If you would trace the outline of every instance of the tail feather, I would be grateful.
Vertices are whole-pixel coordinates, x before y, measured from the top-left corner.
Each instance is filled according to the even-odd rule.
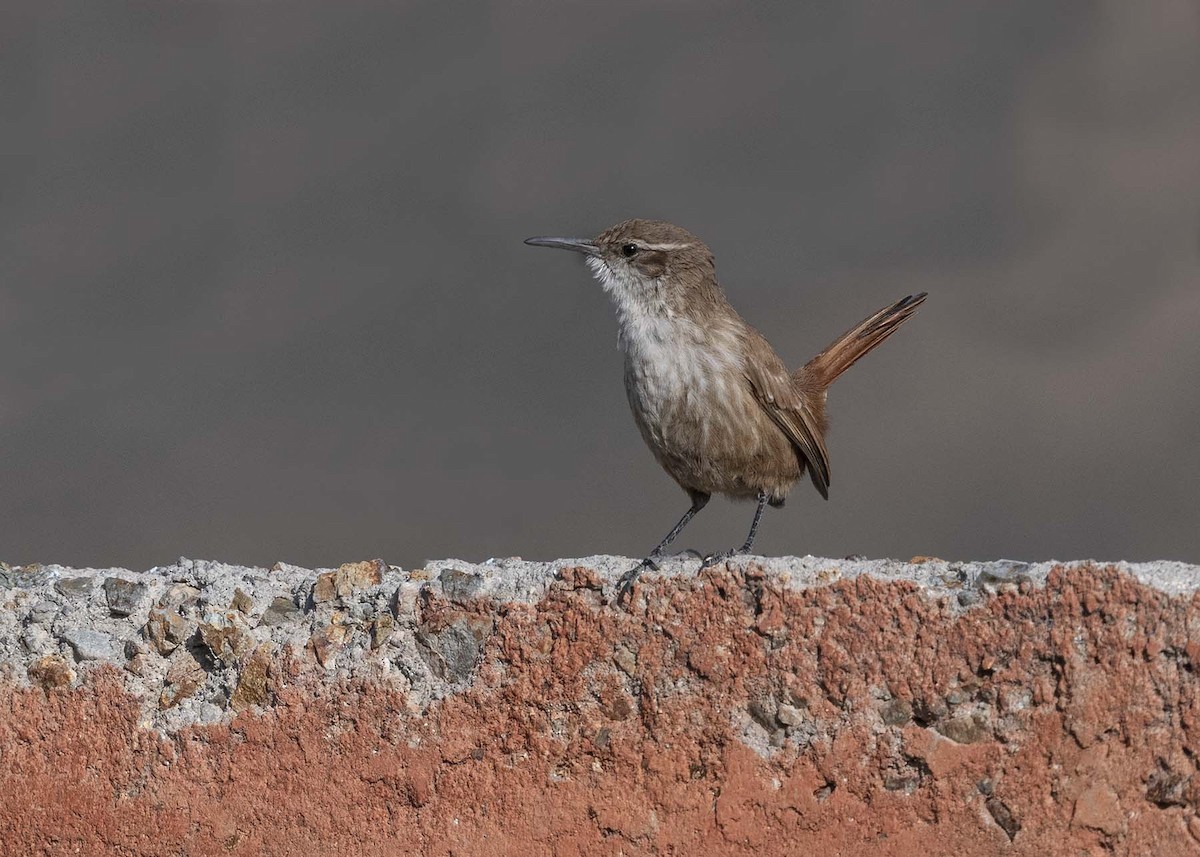
[[[847,331],[806,364],[796,375],[803,375],[823,388],[828,386],[852,365],[887,339],[896,329],[913,315],[916,310],[925,300],[927,293],[908,296],[880,310]]]

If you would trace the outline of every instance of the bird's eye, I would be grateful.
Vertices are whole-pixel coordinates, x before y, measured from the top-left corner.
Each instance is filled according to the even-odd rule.
[[[626,258],[632,257],[638,253],[639,249],[637,245],[632,243],[623,245],[621,251]]]

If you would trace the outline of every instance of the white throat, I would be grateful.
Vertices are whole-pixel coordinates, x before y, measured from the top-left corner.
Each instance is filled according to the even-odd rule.
[[[684,321],[673,313],[666,301],[661,281],[657,280],[646,282],[623,270],[615,270],[600,258],[588,257],[586,261],[592,272],[612,301],[617,315],[619,329],[618,344],[622,351],[631,356],[650,343],[664,344],[677,336],[679,324]]]

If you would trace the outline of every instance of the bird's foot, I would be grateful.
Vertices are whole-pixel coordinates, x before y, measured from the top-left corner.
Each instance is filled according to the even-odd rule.
[[[618,583],[615,597],[612,602],[620,606],[628,606],[633,586],[640,574],[645,570],[660,571],[660,566],[656,560],[657,556],[652,554],[644,559],[622,576]]]
[[[733,557],[746,552],[737,548],[733,548],[728,550],[708,555],[704,558],[699,570],[702,571],[709,568],[726,561]]]
[[[653,553],[623,575],[618,582],[614,603],[620,605],[628,602],[634,584],[642,572],[647,569],[657,572],[661,570],[659,561],[665,559],[676,559],[686,557],[698,559],[704,559],[703,555],[697,550],[689,548],[678,552],[669,554]]]

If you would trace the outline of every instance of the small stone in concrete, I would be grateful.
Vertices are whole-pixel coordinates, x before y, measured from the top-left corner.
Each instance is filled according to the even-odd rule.
[[[93,592],[96,578],[88,576],[61,579],[55,582],[54,587],[61,594],[69,598],[89,598]]]
[[[620,645],[616,647],[613,657],[614,664],[623,672],[632,678],[636,672],[637,663],[636,654],[624,645]]]
[[[1186,792],[1192,777],[1164,767],[1160,767],[1152,772],[1147,779],[1146,793],[1147,799],[1160,808],[1166,808],[1172,806],[1186,807],[1188,803]]]
[[[312,595],[314,603],[326,603],[339,598],[347,598],[357,591],[381,583],[384,565],[381,560],[371,560],[344,564],[334,571],[319,574],[313,586]]]
[[[1007,566],[1001,565],[981,571],[977,577],[975,583],[976,588],[989,594],[994,594],[1018,591],[1022,583],[1029,584],[1032,578],[1024,571],[1029,565],[1025,563],[1012,563]]]
[[[44,600],[36,603],[31,609],[29,613],[29,621],[39,624],[44,624],[52,621],[59,611],[59,605],[51,601]]]
[[[938,725],[937,730],[946,737],[960,744],[969,744],[979,742],[991,736],[991,731],[985,719],[977,714],[956,717]]]
[[[802,715],[800,710],[794,706],[786,703],[781,703],[778,707],[776,714],[776,718],[781,725],[793,727],[800,725],[803,721]]]
[[[192,624],[172,608],[165,611],[155,608],[150,611],[147,623],[143,630],[143,634],[155,647],[159,654],[165,656],[170,654],[190,635]]]
[[[944,699],[939,696],[925,699],[915,700],[912,705],[912,714],[921,721],[923,726],[937,722],[948,715],[949,709]]]
[[[1022,827],[1020,822],[1013,814],[1008,806],[996,797],[990,795],[985,802],[985,806],[995,822],[1004,830],[1011,842]]]
[[[117,660],[117,654],[112,637],[108,633],[83,629],[70,629],[64,633],[63,638],[73,649],[77,661],[100,660]]]
[[[340,597],[346,597],[358,591],[381,583],[383,571],[386,567],[382,560],[377,559],[367,561],[348,563],[341,565],[336,573],[337,590]]]
[[[110,613],[115,616],[128,616],[135,612],[138,604],[145,595],[147,591],[145,584],[132,582],[118,577],[109,577],[102,583]]]
[[[274,647],[271,642],[259,644],[243,662],[237,685],[230,698],[230,707],[238,713],[254,706],[266,706],[272,701],[268,681]]]
[[[276,597],[264,612],[260,620],[261,625],[269,627],[277,627],[284,626],[300,618],[304,613],[290,599],[283,597]]]
[[[49,632],[39,624],[31,624],[25,628],[21,638],[21,642],[25,650],[33,654],[41,653],[52,647],[53,642]]]
[[[884,724],[890,726],[898,726],[906,724],[912,719],[913,713],[912,706],[906,701],[902,699],[895,699],[884,706],[880,713]]]
[[[332,601],[337,597],[336,584],[334,578],[335,572],[323,572],[317,576],[317,578],[313,585],[311,596],[314,603],[319,604],[326,603]]]
[[[777,702],[771,697],[761,697],[750,700],[747,705],[747,710],[753,720],[769,731],[774,731],[776,724]]]
[[[332,624],[324,627],[313,634],[310,640],[316,660],[324,667],[330,666],[338,653],[345,644],[347,636],[347,630],[345,626]]]
[[[165,608],[169,607],[188,608],[198,604],[200,592],[196,587],[183,583],[175,583],[166,590],[158,599],[158,606]]]
[[[252,646],[253,640],[238,613],[232,611],[223,614],[213,613],[206,615],[204,621],[198,625],[198,631],[201,641],[210,651],[214,658],[225,664],[233,664]]]
[[[444,568],[439,575],[438,580],[441,585],[443,594],[447,599],[459,603],[464,603],[475,597],[482,587],[483,582],[481,576],[452,568]]]
[[[134,640],[129,640],[124,643],[123,652],[126,659],[125,669],[133,675],[142,676],[145,670],[148,651],[147,646]]]
[[[65,659],[58,655],[47,655],[36,660],[28,667],[27,674],[32,682],[47,691],[69,687],[74,680],[75,674]]]
[[[887,791],[902,791],[909,795],[920,785],[920,774],[911,767],[904,767],[899,769],[886,771],[882,778],[882,784]]]
[[[207,674],[200,664],[190,652],[182,651],[166,673],[164,686],[159,696],[159,709],[171,708],[193,695],[205,682]]]
[[[371,648],[376,649],[385,644],[390,637],[394,630],[394,620],[390,614],[385,613],[378,616],[374,619],[371,625]]]
[[[415,634],[419,650],[437,677],[452,681],[462,681],[469,677],[475,666],[481,652],[483,641],[490,631],[490,623],[477,616],[464,616],[435,631],[423,626]]]
[[[411,619],[415,618],[418,608],[418,601],[422,588],[419,584],[408,582],[397,587],[388,601],[388,608],[395,618]]]
[[[239,587],[236,589],[230,605],[231,609],[237,610],[246,615],[250,614],[253,608],[252,598]]]
[[[31,589],[42,585],[50,579],[50,573],[40,563],[32,563],[24,566],[9,567],[0,578],[6,588]]]

